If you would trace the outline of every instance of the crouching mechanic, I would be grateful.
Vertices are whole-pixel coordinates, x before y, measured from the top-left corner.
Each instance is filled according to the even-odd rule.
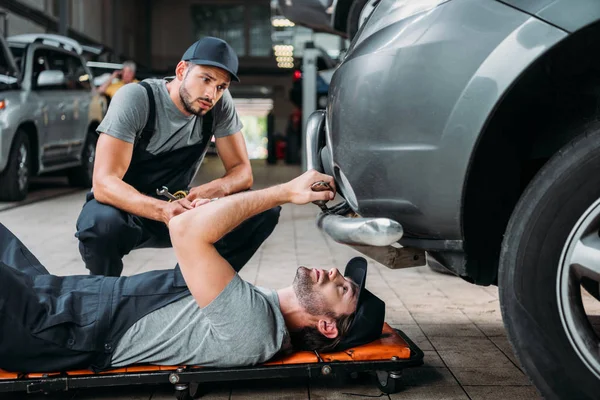
[[[253,175],[241,129],[242,125],[228,87],[232,80],[237,82],[238,59],[234,51],[224,40],[206,36],[190,46],[175,69],[175,76],[164,79],[147,79],[139,84],[126,84],[115,94],[105,117],[96,130],[99,134],[93,176],[93,190],[89,193],[76,224],[80,253],[87,269],[94,275],[120,276],[123,268],[122,258],[132,250],[147,247],[163,248],[171,245],[167,224],[172,217],[191,209],[191,202],[197,198],[218,198],[249,189],[253,182]],[[278,222],[280,208],[273,208],[253,217],[215,244],[218,251],[238,272],[272,231]],[[225,169],[224,177],[196,187],[189,188],[213,135],[219,155]],[[169,202],[155,191],[164,186],[172,193],[190,191],[185,198]]]
[[[193,210],[170,219],[169,228],[178,265],[174,270],[160,270],[122,277],[93,276],[89,275],[58,277],[50,274],[16,237],[0,224],[0,368],[11,371],[42,372],[88,368],[96,371],[138,363],[165,365],[198,365],[216,367],[247,366],[263,362],[291,350],[342,350],[377,339],[383,329],[385,303],[365,289],[366,261],[357,257],[348,263],[343,277],[334,267],[328,271],[298,267],[292,286],[276,291],[257,287],[243,280],[213,246],[218,240],[245,220],[261,212],[288,202],[301,204],[333,198],[333,192],[313,192],[310,186],[318,181],[326,181],[333,187],[333,179],[312,170],[291,181],[263,190],[239,193],[211,202],[205,199],[195,199]]]

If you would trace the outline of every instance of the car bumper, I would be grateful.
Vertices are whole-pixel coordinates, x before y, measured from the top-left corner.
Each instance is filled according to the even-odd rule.
[[[513,83],[541,54],[566,36],[564,32],[499,2],[471,0],[452,0],[432,10],[400,20],[365,37],[361,32],[331,80],[326,116],[324,150],[321,155],[326,171],[336,177],[341,191],[353,210],[365,217],[385,217],[401,222],[407,237],[439,242],[439,246],[445,246],[445,241],[463,241],[463,222],[464,191],[468,183],[469,169],[477,144],[489,118]]]
[[[317,226],[335,241],[349,246],[387,266],[394,269],[425,265],[425,254],[423,250],[393,246],[402,238],[404,231],[401,224],[389,218],[363,218],[357,215],[345,201],[330,209],[320,212],[316,220]],[[306,129],[306,149],[307,168],[331,175],[331,172],[326,170],[320,156],[326,156],[328,151],[324,146],[324,129],[325,115],[323,111],[315,111],[308,119]],[[340,187],[337,181],[335,186]]]

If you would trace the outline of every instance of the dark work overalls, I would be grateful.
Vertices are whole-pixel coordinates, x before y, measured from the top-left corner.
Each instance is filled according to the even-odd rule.
[[[0,223],[0,369],[17,372],[45,372],[87,368],[98,371],[110,368],[113,353],[124,333],[136,322],[147,314],[190,294],[179,268],[151,271],[131,276],[113,277],[82,275],[59,276],[51,275],[19,239]]]
[[[106,204],[99,203],[90,191],[77,221],[77,231],[75,235],[79,240],[79,250],[88,270],[94,275],[120,276],[123,268],[122,258],[132,250],[147,247],[159,248],[172,247],[167,225],[162,222],[136,216]],[[168,152],[155,155],[146,150],[155,129],[155,106],[154,95],[150,86],[144,82],[140,82],[148,93],[150,106],[148,121],[135,144],[130,165],[123,179],[127,183],[142,193],[156,197],[156,189],[166,185],[171,193],[181,190],[187,190],[203,158],[212,135],[212,111],[203,116],[202,139],[200,143]],[[279,219],[280,207],[276,207],[253,217],[247,220],[215,244],[216,250],[238,271],[243,267],[273,230]]]

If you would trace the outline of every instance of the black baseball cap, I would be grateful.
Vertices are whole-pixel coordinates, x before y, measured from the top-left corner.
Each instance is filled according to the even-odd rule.
[[[355,282],[359,288],[357,304],[354,318],[347,333],[333,350],[339,351],[369,343],[380,338],[382,332],[385,319],[385,303],[372,293],[365,288],[366,277],[367,273],[367,262],[365,258],[361,257],[355,257],[348,262],[345,269],[344,276]]]
[[[218,67],[223,69],[230,73],[232,80],[239,82],[237,74],[239,63],[238,58],[234,50],[228,43],[221,39],[213,37],[204,37],[190,46],[183,55],[182,60],[191,62],[198,65],[205,65]]]

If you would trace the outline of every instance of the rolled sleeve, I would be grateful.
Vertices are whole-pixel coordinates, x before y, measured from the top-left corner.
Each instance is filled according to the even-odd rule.
[[[99,133],[104,133],[130,143],[134,143],[136,137],[144,127],[147,121],[149,110],[149,101],[148,96],[144,88],[135,83],[130,83],[122,87],[117,91],[112,99],[107,113],[101,123],[96,130]]]
[[[216,105],[214,109],[214,126],[213,133],[216,138],[222,138],[236,133],[242,131],[243,125],[236,110],[235,105],[230,92],[226,90],[220,101]]]

